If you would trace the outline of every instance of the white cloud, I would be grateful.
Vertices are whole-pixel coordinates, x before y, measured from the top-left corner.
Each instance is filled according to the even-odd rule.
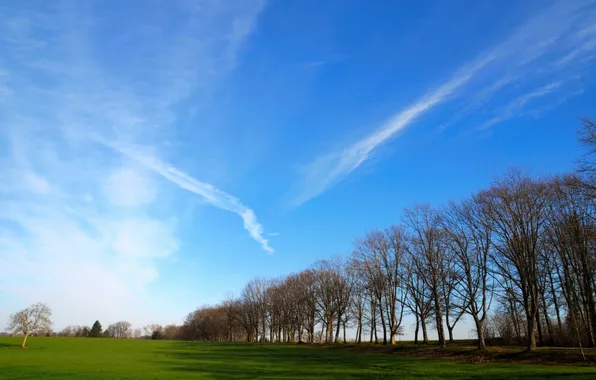
[[[240,200],[210,184],[199,181],[191,177],[187,174],[171,166],[166,164],[155,157],[146,155],[129,147],[125,147],[116,143],[109,143],[98,141],[114,149],[157,173],[173,183],[186,190],[201,196],[207,202],[219,208],[236,213],[243,219],[244,227],[249,233],[252,238],[260,244],[264,250],[270,253],[274,253],[274,250],[268,245],[268,240],[263,237],[263,228],[258,221],[254,211],[241,203]]]
[[[559,81],[550,83],[540,88],[521,95],[514,99],[501,109],[498,111],[498,115],[486,121],[481,128],[486,129],[506,120],[516,115],[519,115],[521,111],[527,104],[533,100],[547,95],[551,93],[556,89],[561,86],[562,82]]]
[[[395,115],[370,135],[341,150],[317,159],[307,168],[305,176],[299,186],[300,195],[292,201],[292,205],[296,206],[316,196],[345,177],[367,160],[377,147],[387,142],[416,119],[440,103],[446,100],[451,94],[469,81],[473,76],[493,59],[493,55],[486,55],[459,70],[450,80]]]
[[[150,203],[155,200],[158,191],[156,186],[145,172],[141,170],[129,167],[121,167],[113,171],[108,177],[104,186],[104,191],[109,201],[116,205],[134,207]]]
[[[168,315],[168,304],[175,299],[146,299],[148,286],[159,276],[161,263],[174,258],[181,244],[176,227],[177,217],[185,211],[159,207],[160,197],[169,195],[155,180],[155,172],[99,147],[86,136],[93,134],[107,140],[143,145],[153,155],[158,156],[177,116],[176,106],[187,97],[207,95],[233,67],[243,43],[253,29],[263,4],[260,0],[247,0],[240,4],[216,1],[125,4],[117,13],[103,14],[89,2],[1,3],[0,48],[8,59],[0,61],[0,139],[7,142],[7,151],[0,162],[1,185],[0,212],[0,300],[6,308],[19,308],[38,301],[48,302],[53,308],[57,328],[70,324],[90,323],[96,319],[106,323],[125,318],[137,325],[150,322],[171,323],[181,317]],[[256,221],[246,217],[255,234]],[[5,325],[6,314],[0,315],[0,326]],[[133,12],[135,17],[127,20],[125,12]],[[104,54],[107,46],[111,53]]]
[[[23,174],[25,185],[28,188],[32,191],[39,194],[46,194],[50,192],[51,188],[49,182],[41,176],[33,172],[25,172]]]
[[[551,82],[554,74],[564,74],[556,63],[558,57],[565,56],[567,65],[572,67],[571,63],[583,64],[595,46],[588,42],[577,48],[578,41],[590,41],[596,10],[593,6],[594,1],[578,1],[560,1],[545,10],[513,32],[510,37],[480,55],[470,63],[464,65],[446,82],[389,118],[389,120],[363,138],[343,148],[316,158],[307,166],[302,176],[291,191],[299,195],[292,195],[291,206],[297,206],[320,194],[342,180],[370,158],[377,149],[388,142],[417,119],[465,88],[470,88],[470,94],[466,97],[462,111],[456,114],[455,119],[459,120],[481,106],[497,93],[507,87],[519,86],[521,82],[528,82],[532,79],[544,80],[539,74],[546,69]],[[532,99],[546,94],[563,83],[552,83],[535,87],[516,100],[518,104],[510,108],[521,107]],[[505,117],[501,115],[486,123],[494,125]],[[445,130],[452,122],[446,121],[439,126],[441,131]],[[485,83],[488,76],[489,84]],[[477,88],[471,88],[475,84]]]
[[[142,258],[164,258],[169,256],[178,250],[178,242],[173,235],[173,226],[167,224],[159,220],[147,218],[138,218],[117,221],[109,225],[110,234],[113,238],[112,248],[116,254],[122,257],[131,259]]]

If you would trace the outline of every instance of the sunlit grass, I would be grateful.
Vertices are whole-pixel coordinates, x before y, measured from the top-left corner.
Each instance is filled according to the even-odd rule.
[[[465,364],[454,361],[422,358],[395,354],[370,353],[336,348],[304,345],[279,345],[233,344],[229,343],[215,344],[188,342],[78,338],[41,338],[35,337],[30,340],[28,349],[21,351],[18,338],[0,338],[0,379],[251,379],[255,378],[272,379],[340,379],[403,378],[435,379],[442,378],[460,379],[491,378],[516,379],[540,379],[549,377],[566,378],[596,378],[596,367],[587,368],[567,366],[540,366],[517,364]]]

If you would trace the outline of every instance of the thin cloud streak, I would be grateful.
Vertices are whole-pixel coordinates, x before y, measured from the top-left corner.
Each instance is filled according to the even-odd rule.
[[[492,118],[482,125],[481,129],[487,129],[512,117],[524,108],[526,104],[533,100],[547,95],[551,93],[562,85],[563,81],[558,81],[546,85],[541,88],[519,96],[508,104],[501,110],[499,115]]]
[[[318,157],[307,166],[303,176],[292,188],[291,207],[296,207],[317,196],[344,179],[364,162],[368,160],[379,147],[388,142],[416,120],[440,104],[446,102],[457,92],[478,78],[480,72],[490,72],[498,78],[491,77],[490,83],[474,90],[474,94],[481,94],[484,102],[506,87],[517,84],[533,74],[529,66],[540,58],[554,54],[563,55],[569,54],[570,46],[561,46],[570,42],[564,38],[574,30],[584,31],[580,36],[584,41],[592,31],[582,23],[589,23],[589,16],[596,12],[585,9],[595,1],[560,1],[527,22],[515,31],[511,36],[459,69],[455,75],[426,96],[396,114],[380,127],[364,138],[340,150]],[[483,103],[471,97],[462,111],[457,112],[455,117],[458,121],[464,115],[481,106]],[[590,53],[592,45],[582,46],[581,53],[574,53],[568,60],[580,60]],[[542,94],[530,91],[525,102]],[[440,126],[441,131],[451,124],[447,121]]]
[[[264,231],[253,210],[242,204],[239,199],[225,192],[210,184],[199,181],[185,173],[165,163],[154,157],[145,155],[128,147],[112,143],[104,142],[99,139],[95,138],[95,140],[109,147],[134,160],[168,180],[181,188],[201,196],[207,202],[216,207],[238,214],[243,220],[244,227],[252,238],[259,243],[266,252],[271,253],[275,252],[269,245],[268,240],[263,237]]]
[[[292,206],[296,207],[321,193],[347,176],[369,158],[379,146],[389,141],[414,121],[437,105],[444,101],[458,89],[464,85],[480,70],[495,58],[493,54],[488,54],[461,69],[448,81],[413,104],[395,115],[373,133],[339,152],[315,161],[309,168],[306,180],[307,189],[303,189],[301,195],[292,201]]]
[[[0,3],[0,13],[7,19],[0,26],[0,48],[9,59],[0,61],[0,135],[6,142],[6,152],[0,160],[0,173],[5,180],[0,187],[0,265],[7,274],[1,281],[0,298],[6,293],[13,302],[11,309],[42,300],[53,305],[57,327],[70,323],[83,323],[89,319],[114,320],[125,314],[133,324],[168,323],[178,316],[170,312],[178,304],[194,297],[182,291],[176,299],[157,295],[148,285],[160,280],[164,263],[177,259],[183,245],[177,226],[178,217],[187,211],[161,207],[159,199],[168,192],[152,180],[156,172],[122,158],[118,152],[99,149],[87,134],[146,148],[159,156],[178,135],[176,121],[181,118],[181,106],[188,98],[199,104],[223,84],[222,80],[233,70],[265,4],[262,0],[250,0],[239,3],[215,1],[178,1],[163,3],[128,2],[116,12],[85,2],[67,0],[42,4]],[[238,206],[254,234],[258,233],[256,218]],[[90,303],[89,294],[111,295]],[[37,266],[49,269],[44,276],[35,275]],[[8,317],[0,312],[0,326]],[[171,28],[171,20],[177,20],[176,28]]]

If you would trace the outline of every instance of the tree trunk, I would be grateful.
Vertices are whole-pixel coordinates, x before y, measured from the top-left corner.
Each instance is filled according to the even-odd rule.
[[[539,310],[536,310],[536,324],[538,336],[538,343],[539,345],[543,345],[544,343],[544,337],[542,328],[542,324],[540,318],[540,314]]]
[[[418,344],[419,325],[419,318],[417,313],[415,316],[416,320],[415,335],[414,344]]]
[[[333,322],[332,317],[331,315],[327,317],[326,337],[326,343],[332,343],[333,341]]]
[[[545,323],[547,328],[547,332],[549,337],[549,343],[550,345],[554,345],[554,335],[550,318],[548,314],[548,312],[546,302],[546,298],[543,294],[542,298],[542,302],[544,317]]]
[[[536,336],[536,320],[535,316],[532,316],[527,319],[527,325],[528,343],[527,350],[530,351],[535,351],[537,347]]]
[[[486,348],[485,338],[484,325],[484,320],[481,321],[476,315],[474,315],[474,319],[476,327],[478,339],[478,349],[482,350]]]
[[[429,342],[427,329],[426,320],[422,318],[421,319],[421,324],[423,335],[423,342],[424,344],[428,344]]]
[[[550,288],[551,294],[553,298],[553,302],[556,314],[557,320],[557,337],[561,336],[562,330],[562,323],[561,319],[559,306],[557,298],[557,294],[554,286],[554,282],[553,278],[552,273],[549,272]],[[554,335],[553,338],[553,344],[556,344]]]
[[[342,314],[338,313],[338,316],[336,329],[334,343],[339,343],[339,337],[341,325],[341,315]]]
[[[385,321],[385,317],[382,308],[382,303],[383,302],[379,301],[379,310],[383,332],[383,345],[386,345],[387,343],[387,330]]]
[[[371,293],[371,300],[370,307],[371,313],[370,311],[371,316],[370,317],[370,323],[371,327],[370,332],[370,343],[373,343],[373,333],[374,335],[374,341],[375,345],[377,342],[376,321],[376,308],[374,300]]]
[[[374,325],[375,326],[374,331],[374,342],[376,345],[379,341],[378,334],[378,330],[376,324],[376,319]]]
[[[440,347],[444,347],[446,346],[444,334],[443,319],[443,317],[440,303],[438,296],[438,295],[435,291],[435,319],[438,337],[438,342]]]
[[[454,341],[453,332],[454,326],[448,326],[449,343],[453,343]]]
[[[325,332],[325,340],[326,338],[325,327],[325,323],[321,323],[321,329],[320,340],[323,340],[324,334]],[[320,341],[319,343],[321,343]]]
[[[30,334],[31,333],[26,333],[24,337],[23,341],[21,345],[21,349],[25,349],[26,348],[26,344],[28,337]]]

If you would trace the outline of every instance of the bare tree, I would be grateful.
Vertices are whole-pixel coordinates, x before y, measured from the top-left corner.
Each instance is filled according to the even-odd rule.
[[[353,270],[355,274],[353,294],[351,305],[351,313],[356,321],[356,343],[359,344],[362,342],[362,338],[364,327],[364,320],[366,311],[367,299],[367,284],[366,277],[367,271],[362,262],[357,259],[355,251],[354,258],[351,263]]]
[[[409,248],[413,263],[419,275],[425,283],[429,291],[431,299],[433,303],[433,313],[435,317],[435,324],[437,331],[439,344],[442,348],[446,345],[444,333],[443,318],[444,303],[442,281],[445,275],[445,250],[443,234],[437,213],[427,205],[419,205],[405,211],[405,219],[413,234],[412,243]]]
[[[266,339],[268,317],[267,308],[267,295],[268,281],[262,278],[255,278],[246,285],[242,293],[242,312],[240,316],[240,320],[246,331],[248,341],[260,341],[264,343]]]
[[[579,165],[578,172],[585,177],[586,181],[582,184],[591,194],[592,199],[596,197],[596,122],[589,118],[585,117],[581,119],[582,123],[582,127],[579,131],[579,142],[587,149],[578,161]]]
[[[238,320],[241,310],[240,301],[234,298],[233,294],[229,293],[224,301],[223,300],[222,307],[226,316],[227,332],[227,338],[230,342],[234,340],[234,328]]]
[[[110,336],[114,338],[118,338],[123,339],[130,338],[132,333],[131,327],[131,323],[126,321],[120,321],[110,325],[106,330],[109,331]]]
[[[171,340],[181,339],[181,326],[170,324],[172,325],[168,325],[163,328],[163,333],[164,339]]]
[[[296,303],[295,313],[300,325],[301,325],[305,328],[307,335],[307,339],[309,343],[313,343],[315,339],[315,327],[317,320],[316,282],[315,276],[313,270],[305,270],[296,275],[292,282],[288,285],[292,288],[294,302]]]
[[[9,324],[8,329],[12,331],[15,334],[23,334],[24,336],[21,346],[22,350],[26,348],[27,339],[31,334],[50,329],[52,324],[51,317],[52,313],[50,307],[43,303],[37,303],[9,316]]]
[[[59,336],[63,336],[67,337],[74,336],[75,331],[75,327],[73,326],[66,326],[59,334]]]
[[[460,301],[461,308],[473,317],[478,337],[478,348],[483,350],[486,346],[484,333],[485,329],[484,324],[486,320],[491,303],[493,291],[490,261],[490,251],[492,247],[492,228],[489,218],[484,214],[476,197],[459,203],[451,203],[442,215],[442,220],[450,250],[453,254],[457,272],[461,277],[460,285],[454,289]]]
[[[146,336],[152,336],[156,331],[161,333],[163,329],[163,326],[159,324],[150,324],[143,327],[143,330]]]
[[[397,334],[401,326],[404,314],[407,289],[403,281],[404,263],[407,251],[408,239],[404,227],[393,226],[383,231],[373,231],[368,233],[364,239],[355,241],[354,257],[366,282],[366,286],[370,289],[375,298],[375,303],[378,307],[384,334],[383,344],[387,344],[387,330],[389,330],[389,340],[391,344],[395,344]]]
[[[562,285],[561,289],[569,313],[577,326],[583,324],[589,346],[596,346],[596,256],[594,252],[594,246],[596,242],[596,220],[589,216],[596,213],[596,207],[591,198],[591,190],[581,185],[580,178],[573,176],[569,176],[562,178],[556,178],[552,184],[553,188],[552,197],[550,202],[549,223],[546,235],[546,245],[552,249],[560,264],[554,270]]]
[[[333,325],[337,315],[336,300],[336,296],[334,288],[336,280],[336,275],[329,261],[321,260],[314,264],[312,271],[315,279],[315,298],[317,305],[317,315],[322,325],[322,329],[325,330],[325,343],[329,343],[333,342]]]
[[[501,276],[505,277],[514,287],[510,290],[515,296],[516,302],[520,302],[524,309],[527,326],[527,350],[535,350],[537,346],[536,338],[539,308],[538,264],[539,258],[539,243],[545,227],[547,206],[547,188],[544,183],[538,182],[518,172],[512,172],[496,182],[490,190],[480,194],[479,198],[493,226],[496,239],[494,261],[498,268]]]
[[[342,258],[336,257],[330,261],[330,263],[334,269],[333,284],[334,304],[337,321],[334,342],[339,343],[340,327],[344,326],[344,337],[345,335],[345,327],[347,323],[349,315],[349,310],[352,299],[352,293],[355,283],[355,273],[352,266]]]

